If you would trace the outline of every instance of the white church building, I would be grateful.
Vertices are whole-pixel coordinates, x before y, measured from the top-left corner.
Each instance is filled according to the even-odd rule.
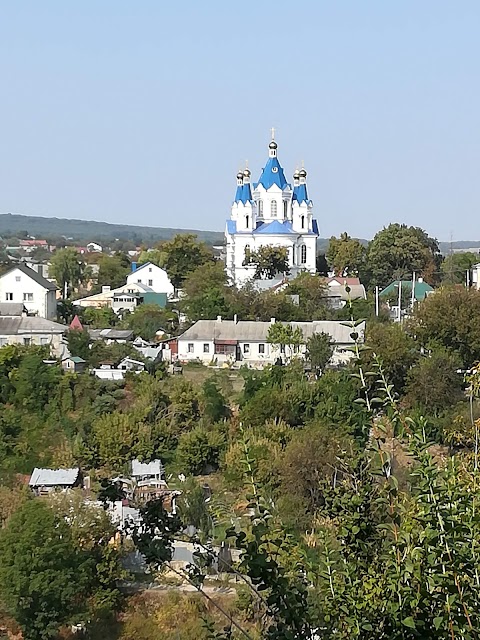
[[[269,145],[269,157],[257,183],[250,184],[251,171],[247,168],[237,174],[237,187],[235,197],[231,210],[231,216],[226,225],[226,271],[234,285],[241,286],[252,279],[255,269],[254,265],[243,264],[247,253],[257,251],[261,246],[269,245],[287,248],[290,273],[292,278],[302,271],[316,272],[316,242],[318,235],[317,221],[313,219],[313,202],[308,198],[306,181],[307,173],[304,168],[293,173],[293,186],[287,182],[284,171],[277,158],[277,144],[273,138]]]

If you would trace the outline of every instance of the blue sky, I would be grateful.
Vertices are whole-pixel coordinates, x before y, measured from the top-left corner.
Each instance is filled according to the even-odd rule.
[[[322,237],[347,231],[352,235],[369,238],[384,225],[396,221],[421,226],[441,240],[480,239],[478,224],[480,205],[480,81],[480,2],[476,0],[307,0],[303,2],[227,1],[85,0],[76,3],[63,0],[0,0],[0,211],[148,225],[223,230],[235,189],[235,173],[246,158],[255,178],[266,160],[270,126],[276,126],[280,160],[289,177],[303,159]]]

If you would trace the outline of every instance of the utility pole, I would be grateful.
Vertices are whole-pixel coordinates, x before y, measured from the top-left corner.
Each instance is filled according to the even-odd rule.
[[[466,287],[467,289],[470,288],[470,269],[467,269],[466,272]]]
[[[401,300],[402,286],[402,282],[403,281],[399,280],[398,291],[399,289],[398,296],[398,322],[401,323]]]
[[[415,271],[413,271],[412,278],[412,284],[411,303],[411,308],[413,312],[415,300],[415,289],[416,279],[416,275]]]
[[[375,314],[377,318],[379,315],[379,287],[378,284],[375,288]]]

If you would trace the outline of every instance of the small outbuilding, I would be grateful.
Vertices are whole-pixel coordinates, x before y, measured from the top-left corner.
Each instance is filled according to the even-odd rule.
[[[45,495],[52,492],[59,491],[63,491],[77,487],[82,486],[82,476],[79,468],[54,469],[35,468],[29,480],[29,485],[36,495]]]

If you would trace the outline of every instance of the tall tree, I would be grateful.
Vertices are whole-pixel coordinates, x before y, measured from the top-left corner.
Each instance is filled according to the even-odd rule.
[[[129,328],[133,330],[135,335],[139,336],[148,341],[154,341],[156,336],[157,331],[162,330],[170,334],[178,325],[178,318],[176,314],[170,310],[162,308],[155,304],[142,304],[137,307],[134,312],[128,315],[125,320],[125,325]]]
[[[346,232],[341,234],[339,238],[331,236],[326,256],[329,264],[335,275],[346,276],[358,276],[365,266],[367,248],[357,239],[351,238]]]
[[[229,293],[227,285],[227,278],[223,263],[219,261],[214,262],[210,261],[198,267],[185,278],[183,286],[184,297],[181,302],[181,307],[186,314],[190,321],[196,321],[200,319],[214,319],[219,315],[225,316],[230,314],[230,305],[227,299]]]
[[[378,232],[369,244],[367,256],[368,270],[371,276],[370,285],[387,286],[392,280],[403,279],[411,279],[413,270],[433,284],[436,280],[436,275],[439,269],[441,258],[437,241],[420,228],[402,224],[394,223]]]
[[[284,247],[278,247],[271,245],[265,245],[254,251],[247,251],[245,257],[243,265],[251,265],[255,266],[255,270],[252,276],[255,279],[272,279],[279,275],[288,275],[290,272],[288,261],[288,250]]]
[[[175,288],[181,288],[187,275],[201,265],[214,260],[213,251],[203,242],[198,241],[196,234],[178,234],[171,240],[164,243],[158,248],[166,255],[163,266],[166,270]]]
[[[331,359],[333,352],[332,340],[329,334],[323,333],[315,333],[306,341],[306,348],[307,350],[306,355],[311,364],[312,368],[319,373],[323,371]]]
[[[467,284],[470,280],[470,271],[473,265],[479,262],[479,255],[469,252],[462,252],[460,253],[452,253],[446,256],[441,266],[442,276],[442,282],[446,284]]]
[[[299,327],[294,327],[290,324],[276,322],[268,329],[267,342],[279,348],[281,353],[284,353],[287,358],[291,358],[299,349],[300,345],[304,343],[303,333]]]
[[[117,253],[113,256],[102,255],[98,261],[99,269],[97,279],[98,287],[108,285],[112,288],[117,288],[125,284],[126,278],[130,271],[130,260],[126,254]]]
[[[50,266],[50,272],[53,277],[62,291],[62,296],[67,297],[83,282],[85,266],[84,262],[79,259],[79,255],[75,248],[70,248],[59,249],[52,255]]]

